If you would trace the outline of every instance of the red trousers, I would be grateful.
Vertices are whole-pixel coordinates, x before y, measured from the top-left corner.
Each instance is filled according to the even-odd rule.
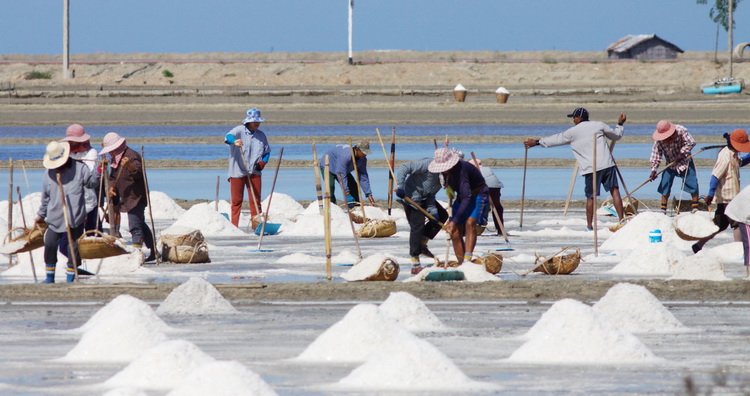
[[[238,226],[241,209],[244,198],[244,190],[247,189],[251,217],[253,217],[261,212],[261,175],[251,175],[252,189],[254,192],[254,199],[253,199],[250,186],[247,177],[237,178],[229,178],[230,185],[231,205],[231,221],[233,225]]]

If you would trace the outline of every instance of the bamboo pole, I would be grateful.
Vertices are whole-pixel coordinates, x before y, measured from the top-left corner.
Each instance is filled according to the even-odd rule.
[[[592,189],[593,203],[592,213],[593,221],[594,245],[594,252],[595,256],[598,256],[598,241],[597,218],[596,210],[597,204],[597,192],[598,188],[597,181],[597,164],[596,160],[597,156],[597,139],[598,135],[594,134],[593,159]]]
[[[316,194],[319,211],[321,215],[324,213],[323,202],[322,190],[321,185],[320,166],[317,154],[316,144],[314,139],[312,143],[313,157],[313,162],[315,179],[316,187]],[[342,186],[342,192],[344,191]]]
[[[493,215],[494,219],[495,219],[499,226],[503,236],[506,242],[508,249],[511,249],[511,245],[503,223],[500,218],[499,214],[495,205],[491,197],[488,197]],[[473,159],[476,164],[479,170],[481,166],[478,161],[473,151],[472,150],[471,155]]]
[[[394,180],[392,174],[389,173],[388,191],[387,202],[387,212],[390,217],[392,212],[393,196],[393,190]],[[393,168],[395,164],[395,125],[392,128],[392,138],[390,150],[390,158],[386,157],[388,160],[390,168]]]
[[[28,194],[30,194],[31,193],[30,188],[29,181],[27,176],[25,164],[25,160],[23,160],[19,161],[21,162],[22,169],[24,176],[26,185],[27,193]]]
[[[25,212],[24,214],[22,199],[20,186],[16,186],[17,191],[18,199],[23,225],[24,229],[27,227],[25,217]],[[38,283],[32,251],[29,251],[29,256],[31,268],[34,280],[34,283]]]
[[[575,179],[577,175],[579,168],[579,164],[576,162],[575,166],[574,166],[570,181],[568,192],[564,208],[564,212],[563,215],[566,216],[568,212],[569,207],[572,196],[573,191],[575,184]]]
[[[324,222],[325,244],[326,266],[327,281],[332,281],[332,267],[331,260],[332,254],[331,243],[330,200],[331,193],[330,182],[329,158],[327,154],[324,158],[324,184],[325,182],[324,191]]]
[[[219,191],[220,185],[220,176],[217,175],[216,182],[215,202],[215,211],[219,212],[218,211]]]
[[[523,175],[522,184],[522,191],[521,204],[520,213],[519,228],[523,228],[523,218],[525,199],[525,192],[526,178],[527,168],[528,152],[528,148],[525,148],[524,157]]]
[[[248,201],[249,206],[251,202],[256,211],[260,214],[261,209],[257,202],[255,195],[255,191],[251,179],[251,171],[248,165],[246,158],[244,157],[244,153],[241,153],[241,157],[247,173],[246,175],[249,186],[251,198]],[[252,223],[253,216],[252,211],[252,207],[250,213],[248,224],[248,231]]]
[[[8,210],[7,222],[8,232],[9,236],[12,229],[13,221],[12,217],[13,197],[13,161],[12,156],[9,160],[9,187]],[[13,256],[12,254],[8,256],[9,263],[9,267],[13,266]]]
[[[362,193],[359,177],[358,169],[357,164],[357,159],[354,151],[351,137],[349,137],[349,144],[355,176],[356,185],[359,198],[359,202],[362,213],[363,218],[365,222],[367,221],[367,217],[366,217]]]
[[[257,249],[260,250],[264,234],[266,223],[267,223],[272,199],[279,170],[283,155],[283,149],[285,148],[281,147],[273,180],[270,192],[266,209],[263,222],[261,226],[260,234]]]
[[[74,243],[71,230],[68,209],[66,202],[64,190],[61,180],[60,174],[57,172],[56,177],[57,183],[60,191],[61,199],[61,203],[63,207],[63,213],[66,226],[66,231],[68,239],[69,259],[73,266],[74,282],[78,282],[78,264],[76,259],[76,255],[74,247]]]
[[[159,265],[160,263],[159,253],[156,244],[155,229],[152,212],[152,207],[150,199],[150,191],[147,177],[144,152],[144,148],[145,147],[141,146],[141,164],[144,182],[146,193],[147,202],[149,210],[149,215],[151,227],[153,250],[152,254],[154,255],[156,264]]]
[[[346,204],[348,219],[349,217],[349,222],[355,243],[358,254],[359,259],[362,261],[363,257],[359,243],[359,239],[354,226],[354,223],[351,217],[351,212],[350,208]],[[343,177],[341,173],[338,173],[338,180],[343,192],[344,185],[343,187]]]

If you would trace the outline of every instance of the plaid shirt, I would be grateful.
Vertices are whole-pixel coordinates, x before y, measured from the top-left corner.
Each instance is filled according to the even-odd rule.
[[[715,203],[728,203],[739,193],[740,189],[739,170],[741,163],[738,153],[725,146],[719,153],[715,164],[711,174],[719,180],[715,194],[716,199]]]
[[[665,141],[656,141],[653,146],[650,158],[651,167],[652,171],[656,171],[660,165],[662,154],[669,164],[679,158],[680,159],[672,167],[678,172],[682,172],[687,169],[691,159],[689,159],[692,148],[697,144],[684,126],[680,125],[675,125],[676,138],[668,143]]]

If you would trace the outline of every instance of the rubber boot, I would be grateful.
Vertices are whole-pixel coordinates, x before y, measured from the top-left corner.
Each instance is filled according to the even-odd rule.
[[[40,283],[55,283],[55,269],[56,265],[54,264],[47,264],[45,267],[46,274],[46,278]]]
[[[68,267],[66,271],[66,280],[68,283],[76,281],[75,280],[75,270],[71,269],[73,268]]]

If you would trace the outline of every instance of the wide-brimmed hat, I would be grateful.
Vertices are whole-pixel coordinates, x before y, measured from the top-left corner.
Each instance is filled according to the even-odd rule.
[[[676,129],[675,125],[667,120],[662,120],[657,123],[657,127],[652,136],[653,139],[657,141],[662,141],[668,138],[674,134]]]
[[[371,150],[370,148],[369,141],[365,140],[353,146],[359,149],[363,154],[367,155],[371,154]]]
[[[110,152],[116,149],[125,144],[125,139],[121,137],[115,132],[109,132],[104,136],[102,143],[102,148],[99,154],[102,155]]]
[[[78,124],[72,124],[67,128],[66,133],[66,137],[62,141],[74,142],[79,143],[85,142],[90,140],[91,136],[85,133],[83,125]]]
[[[246,111],[246,117],[243,121],[243,124],[245,124],[253,122],[263,122],[267,119],[261,117],[261,113],[259,109],[255,108],[252,108]]]
[[[730,135],[729,139],[730,143],[734,149],[740,152],[750,152],[750,141],[748,138],[748,134],[745,130],[741,129],[735,129]]]
[[[454,150],[447,148],[440,148],[435,150],[434,157],[433,161],[429,164],[428,169],[431,173],[442,173],[449,170],[455,166],[460,159],[458,155]]]
[[[46,151],[43,160],[43,166],[48,169],[54,169],[58,168],[66,163],[70,154],[70,143],[63,141],[60,142],[56,141],[52,141],[46,147]]]

